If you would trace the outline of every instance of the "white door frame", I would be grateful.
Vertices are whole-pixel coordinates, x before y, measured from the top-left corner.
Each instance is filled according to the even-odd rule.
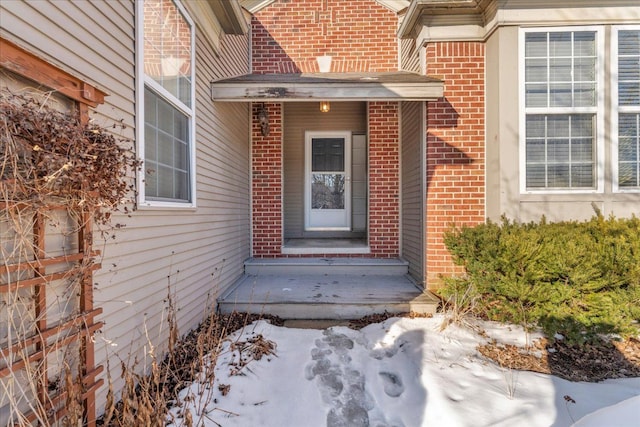
[[[351,228],[351,131],[305,131],[305,153],[304,200],[305,230],[310,231],[349,231]],[[345,140],[344,151],[344,172],[345,178],[344,209],[312,209],[311,198],[312,152],[312,140],[315,138],[341,138]]]

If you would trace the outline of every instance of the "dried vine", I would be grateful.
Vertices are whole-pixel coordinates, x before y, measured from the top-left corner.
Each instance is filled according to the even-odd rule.
[[[20,373],[14,380],[4,381],[0,374],[0,424],[15,425],[78,425],[86,421],[81,404],[87,387],[82,382],[83,343],[95,316],[80,301],[87,287],[92,288],[91,271],[96,267],[91,250],[91,224],[96,224],[104,231],[108,231],[112,213],[116,211],[127,213],[135,195],[133,174],[140,164],[136,159],[131,140],[115,135],[123,124],[116,124],[110,129],[80,122],[77,116],[56,110],[46,103],[46,95],[39,99],[1,91],[0,97],[0,312],[0,372]],[[63,242],[61,247],[46,247],[47,239]],[[63,403],[56,400],[56,396],[65,396]]]
[[[73,209],[80,207],[94,211],[94,221],[99,224],[108,224],[112,211],[129,210],[124,202],[136,190],[131,180],[126,177],[140,165],[131,149],[126,147],[131,142],[123,137],[119,139],[105,129],[93,124],[85,125],[79,122],[77,118],[46,106],[35,99],[17,95],[0,97],[0,139],[2,147],[0,154],[0,180],[5,200],[29,204],[33,208],[58,203]]]

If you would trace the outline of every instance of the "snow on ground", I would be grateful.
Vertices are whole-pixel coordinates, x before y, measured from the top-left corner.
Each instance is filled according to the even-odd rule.
[[[379,427],[456,426],[570,426],[579,420],[575,427],[613,426],[620,427],[640,425],[640,378],[609,380],[598,383],[571,382],[549,375],[504,369],[485,359],[476,351],[476,346],[492,337],[503,343],[522,344],[533,338],[516,327],[487,322],[478,323],[487,334],[483,337],[469,328],[452,325],[440,332],[444,317],[439,315],[432,318],[393,318],[357,331],[344,327],[334,327],[326,330],[294,329],[273,326],[263,321],[251,325],[228,338],[214,368],[215,380],[213,388],[196,383],[180,392],[185,406],[171,409],[177,427],[185,422],[180,416],[185,407],[190,411],[195,426],[275,426]],[[255,340],[261,336],[276,344],[275,355],[266,355],[243,366],[237,349],[249,340]]]

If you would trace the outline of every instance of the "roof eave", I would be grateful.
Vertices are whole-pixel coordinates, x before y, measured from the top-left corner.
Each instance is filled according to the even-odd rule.
[[[229,0],[225,1],[213,0],[206,0],[216,16],[223,30],[226,34],[239,35],[247,34],[248,26],[241,6],[237,0]]]
[[[463,16],[473,17],[472,20],[482,15],[492,0],[413,0],[408,8],[403,21],[397,33],[399,38],[409,38],[415,33],[416,27],[422,20],[423,15],[442,15],[459,16],[464,20]]]
[[[443,82],[419,83],[385,83],[381,84],[363,83],[346,83],[342,82],[328,83],[273,83],[237,83],[211,82],[211,96],[214,101],[223,102],[264,102],[321,101],[319,100],[340,101],[433,101],[443,97]]]

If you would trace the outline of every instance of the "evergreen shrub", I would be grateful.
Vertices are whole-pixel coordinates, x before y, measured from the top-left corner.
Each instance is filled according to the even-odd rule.
[[[440,292],[443,296],[459,305],[473,302],[471,309],[474,313],[493,320],[513,322],[529,327],[540,326],[551,339],[558,332],[574,343],[592,342],[601,334],[635,335],[639,333],[640,307],[640,219],[633,217],[629,219],[604,218],[600,215],[585,222],[548,222],[543,218],[539,223],[519,223],[503,218],[500,223],[491,222],[473,227],[452,227],[445,235],[445,243],[456,264],[464,267],[467,273],[462,277],[444,277],[445,285]]]

